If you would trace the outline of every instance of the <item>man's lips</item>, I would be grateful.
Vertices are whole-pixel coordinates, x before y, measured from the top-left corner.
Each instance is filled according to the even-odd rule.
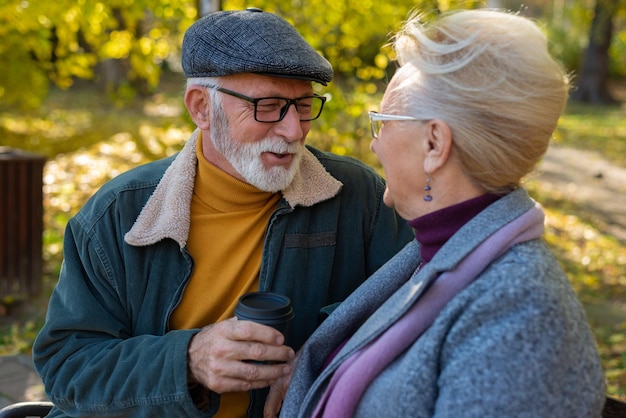
[[[294,154],[290,153],[276,153],[267,151],[262,153],[262,158],[266,163],[270,165],[282,165],[290,163],[292,161]]]

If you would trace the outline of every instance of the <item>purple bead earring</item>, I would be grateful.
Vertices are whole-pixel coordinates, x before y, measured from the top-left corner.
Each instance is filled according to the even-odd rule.
[[[433,200],[433,198],[430,194],[431,189],[430,182],[431,178],[430,175],[427,175],[426,181],[426,185],[424,186],[424,190],[426,193],[427,194],[423,197],[424,201],[429,202]]]

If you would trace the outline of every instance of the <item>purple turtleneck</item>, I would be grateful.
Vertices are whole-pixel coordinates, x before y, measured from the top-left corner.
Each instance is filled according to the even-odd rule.
[[[445,208],[444,208],[409,221],[408,225],[415,229],[416,240],[421,244],[421,255],[423,264],[429,262],[440,248],[446,243],[448,239],[470,220],[492,203],[499,199],[502,195],[485,194]]]

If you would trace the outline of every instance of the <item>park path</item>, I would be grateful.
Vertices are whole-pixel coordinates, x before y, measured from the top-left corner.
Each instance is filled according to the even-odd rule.
[[[27,401],[42,401],[47,400],[41,380],[34,370],[32,363],[31,356],[27,354],[21,354],[17,355],[0,356],[0,409],[13,403]]]
[[[622,242],[626,244],[626,168],[615,165],[596,152],[551,145],[539,166],[535,177],[541,185],[543,190],[559,192],[565,199],[582,205],[588,209],[599,219],[606,224],[606,230]]]

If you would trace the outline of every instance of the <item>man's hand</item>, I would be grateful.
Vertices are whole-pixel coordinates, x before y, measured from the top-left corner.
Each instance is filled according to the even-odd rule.
[[[274,328],[248,321],[240,321],[233,318],[206,327],[192,338],[188,350],[188,360],[190,380],[196,382],[217,393],[238,392],[261,388],[271,385],[281,377],[290,375],[291,369],[288,364],[259,364],[253,362],[274,362],[289,363],[294,357],[294,350],[284,345],[284,336]]]

